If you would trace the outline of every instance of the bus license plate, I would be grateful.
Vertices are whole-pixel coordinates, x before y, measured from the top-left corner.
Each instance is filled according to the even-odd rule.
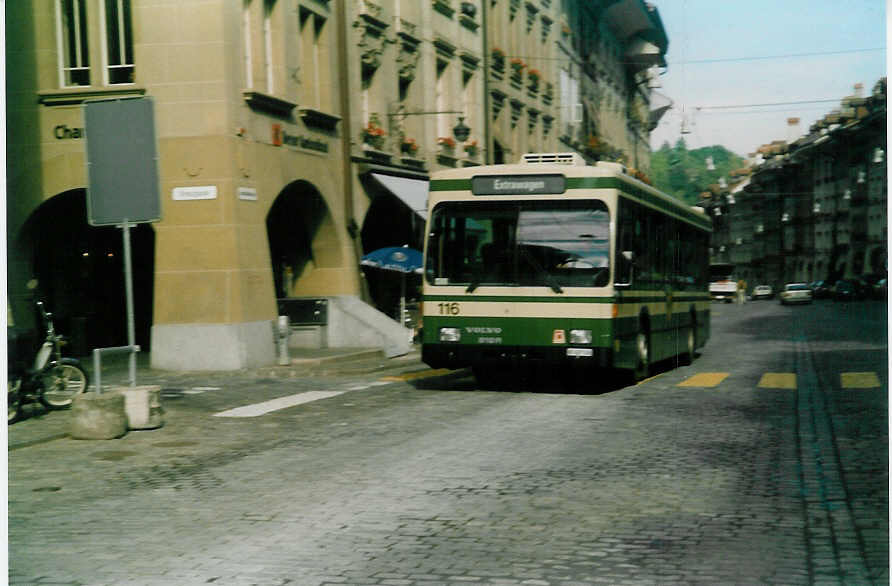
[[[566,353],[567,356],[576,357],[589,357],[593,356],[593,349],[589,348],[567,348]]]

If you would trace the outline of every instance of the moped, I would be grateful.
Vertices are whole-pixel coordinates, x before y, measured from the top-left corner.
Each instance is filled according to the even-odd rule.
[[[17,421],[22,413],[22,406],[29,402],[39,402],[49,409],[64,409],[70,406],[75,395],[86,392],[89,383],[88,376],[79,360],[67,357],[62,357],[61,348],[65,342],[63,336],[56,333],[51,313],[45,311],[43,302],[37,300],[36,304],[40,312],[46,331],[45,338],[34,359],[33,366],[22,373],[8,372],[8,424]]]

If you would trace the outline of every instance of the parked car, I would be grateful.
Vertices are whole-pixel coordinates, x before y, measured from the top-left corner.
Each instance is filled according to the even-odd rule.
[[[859,281],[853,279],[851,280],[844,279],[837,282],[833,290],[833,297],[834,301],[842,301],[859,300],[865,298],[865,285]]]
[[[832,287],[833,283],[823,280],[818,280],[811,284],[814,299],[826,299],[832,297]]]
[[[881,274],[865,274],[856,278],[871,287],[877,283],[881,279],[885,276]]]
[[[767,285],[759,285],[754,288],[752,295],[752,300],[765,299],[771,299],[774,295],[772,286]]]
[[[779,294],[780,302],[783,305],[799,303],[812,303],[812,291],[808,284],[804,283],[789,283],[784,286],[784,290]]]

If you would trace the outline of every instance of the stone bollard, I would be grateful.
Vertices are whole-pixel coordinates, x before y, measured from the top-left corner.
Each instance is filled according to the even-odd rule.
[[[71,409],[70,436],[75,439],[112,439],[124,436],[127,432],[127,418],[125,412],[125,401],[123,395],[116,393],[110,393],[98,394],[91,392],[77,395],[73,399]]]
[[[130,386],[114,387],[111,392],[122,395],[125,401],[125,412],[129,429],[155,429],[164,425],[163,410],[161,402],[161,387],[157,385]]]

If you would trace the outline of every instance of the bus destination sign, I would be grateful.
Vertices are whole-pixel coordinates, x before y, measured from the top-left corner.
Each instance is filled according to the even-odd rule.
[[[505,175],[495,176],[474,176],[471,180],[471,190],[474,195],[524,195],[561,194],[566,191],[566,179],[563,175],[557,174],[546,175],[519,175],[509,176]]]

